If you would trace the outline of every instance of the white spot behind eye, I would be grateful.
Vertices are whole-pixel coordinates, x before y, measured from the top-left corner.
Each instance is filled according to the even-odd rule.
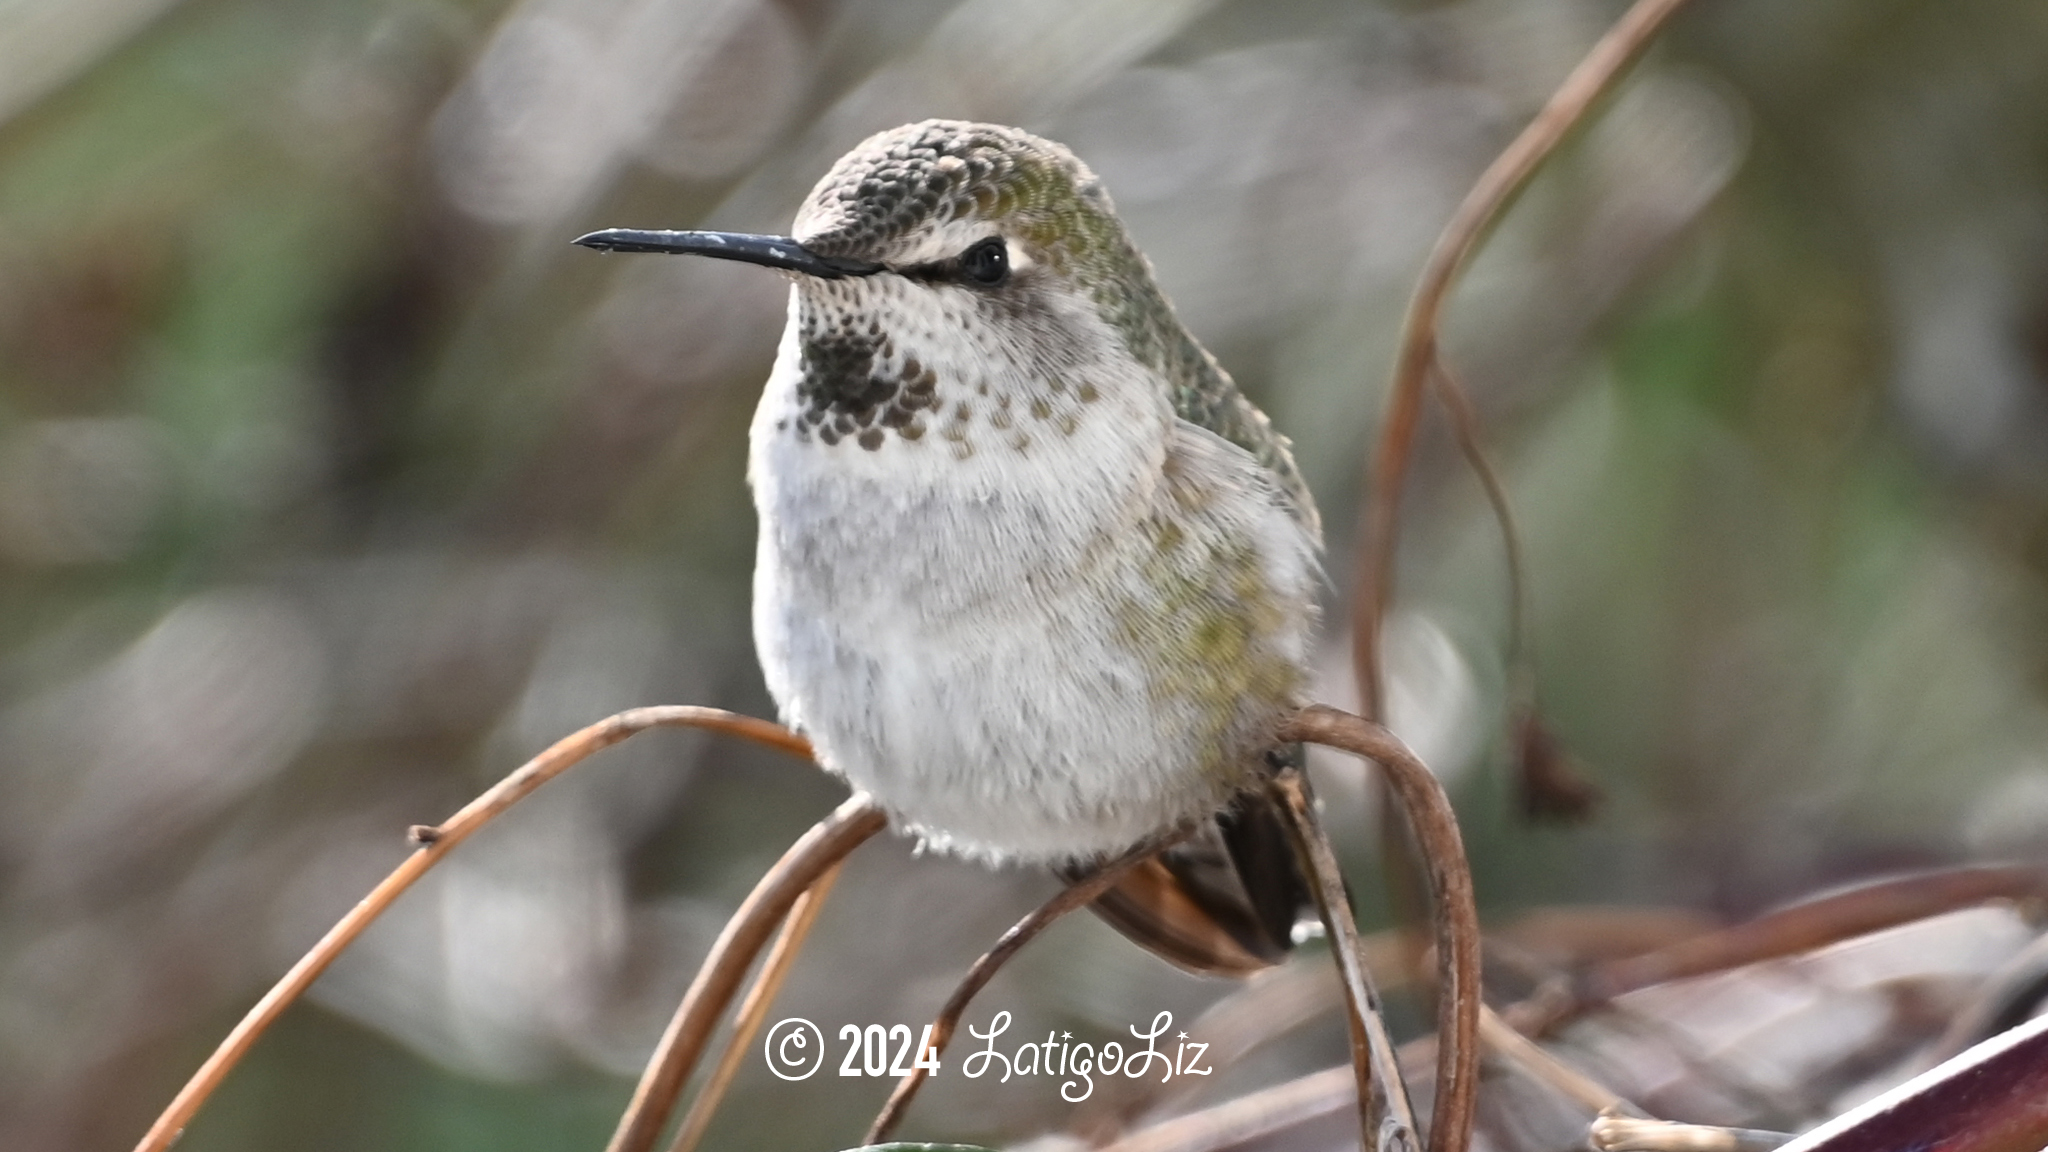
[[[894,265],[930,264],[956,258],[997,231],[988,221],[969,218],[946,223],[915,239],[908,239],[899,250],[881,258]],[[1021,245],[1006,238],[1006,244],[1012,267],[1018,266]]]

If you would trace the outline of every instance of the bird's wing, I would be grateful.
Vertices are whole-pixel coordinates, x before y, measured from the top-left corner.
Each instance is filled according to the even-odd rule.
[[[1241,393],[1231,378],[1205,349],[1190,337],[1183,336],[1184,346],[1177,357],[1183,370],[1176,374],[1181,381],[1171,388],[1171,400],[1177,417],[1205,429],[1250,453],[1255,460],[1272,474],[1291,511],[1320,545],[1321,525],[1315,502],[1293,459],[1290,440],[1273,428],[1269,419]]]

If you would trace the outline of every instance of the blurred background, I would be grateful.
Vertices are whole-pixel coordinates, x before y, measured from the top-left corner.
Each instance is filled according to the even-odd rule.
[[[772,715],[750,651],[744,431],[782,321],[783,282],[731,263],[596,256],[568,239],[610,225],[780,231],[831,160],[868,133],[935,114],[1014,123],[1068,143],[1099,172],[1186,321],[1293,439],[1330,526],[1333,587],[1348,587],[1359,483],[1405,298],[1428,245],[1460,195],[1622,6],[1605,0],[10,0],[0,18],[0,1147],[63,1152],[127,1148],[244,1008],[433,823],[555,737],[630,705],[695,702]],[[2048,854],[2048,9],[2034,0],[1728,0],[1695,6],[1516,206],[1453,302],[1446,349],[1479,403],[1527,538],[1540,691],[1549,723],[1607,797],[1590,823],[1526,827],[1504,770],[1505,586],[1498,535],[1439,423],[1424,436],[1389,650],[1394,724],[1453,784],[1490,922],[1558,904],[1669,905],[1734,918],[1823,886],[1904,866]],[[698,957],[762,868],[844,792],[810,768],[732,742],[662,732],[603,754],[464,847],[335,968],[198,1118],[185,1149],[519,1149],[599,1148]],[[774,1015],[882,1025],[927,1020],[965,963],[1054,883],[926,857],[889,838],[856,855]],[[980,998],[1030,1035],[1054,1026],[1103,1037],[1169,1009],[1185,1020],[1227,987],[1179,975],[1085,917],[1061,925]],[[786,1085],[747,1062],[711,1146],[819,1150],[853,1143],[887,1084],[832,1076]],[[939,1079],[913,1112],[912,1134],[1016,1140],[1069,1118],[1052,1085]],[[1325,764],[1320,782],[1376,924],[1370,813],[1353,767]],[[1337,1028],[1264,1057],[1250,1083],[1342,1059]],[[1325,699],[1351,700],[1342,619],[1333,611]]]

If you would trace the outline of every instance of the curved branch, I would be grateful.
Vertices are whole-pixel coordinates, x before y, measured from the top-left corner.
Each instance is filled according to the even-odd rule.
[[[1446,365],[1434,357],[1429,370],[1439,396],[1449,415],[1453,434],[1490,507],[1501,535],[1508,587],[1508,647],[1503,661],[1512,679],[1510,697],[1534,694],[1525,662],[1529,657],[1526,633],[1528,614],[1528,590],[1520,535],[1506,490],[1483,445],[1481,419],[1468,393]]]
[[[2032,868],[2008,866],[1969,866],[1882,879],[1769,912],[1743,923],[1720,929],[1649,952],[1601,964],[1583,978],[1585,1000],[1603,1002],[1642,988],[1766,960],[1796,955],[1853,937],[1995,899],[2037,899],[2048,892],[2048,879]]]
[[[359,902],[257,1002],[194,1074],[137,1145],[136,1152],[162,1152],[172,1144],[211,1094],[274,1022],[392,902],[466,838],[550,780],[596,752],[653,727],[692,727],[736,735],[810,760],[810,743],[781,726],[717,709],[686,705],[631,709],[584,728],[549,747],[438,826],[415,826],[410,835],[418,849]]]
[[[1362,945],[1335,853],[1318,820],[1303,771],[1291,765],[1276,775],[1271,786],[1310,883],[1319,912],[1328,932],[1346,1006],[1363,1146],[1381,1149],[1413,1149],[1419,1139],[1412,1106],[1371,975],[1364,962]]]
[[[1416,834],[1433,899],[1439,975],[1437,1077],[1429,1146],[1433,1152],[1462,1152],[1469,1144],[1476,1104],[1480,994],[1480,935],[1471,877],[1455,815],[1442,788],[1424,764],[1386,729],[1338,709],[1315,705],[1300,710],[1281,727],[1279,740],[1318,743],[1380,763]]]
[[[978,958],[943,1007],[933,1024],[929,1054],[934,1059],[943,1052],[968,1004],[1011,957],[1057,919],[1099,897],[1135,865],[1190,836],[1196,828],[1190,824],[1153,837],[1108,862],[1059,893],[1007,930],[990,950]],[[927,1075],[925,1067],[916,1067],[897,1084],[863,1140],[864,1145],[882,1144],[902,1118]],[[920,1051],[917,1058],[923,1062],[927,1053]]]
[[[741,1001],[730,1037],[708,1080],[693,1099],[667,1152],[695,1152],[751,1045],[752,1041],[802,948],[843,866],[843,861],[830,866],[794,903],[752,984]]]
[[[751,964],[798,898],[846,855],[886,826],[886,815],[867,794],[858,791],[796,841],[758,883],[724,927],[691,984],[651,1058],[608,1147],[608,1152],[648,1152],[652,1149],[699,1057]]]
[[[1593,46],[1522,133],[1485,170],[1443,229],[1423,269],[1404,324],[1379,441],[1368,480],[1368,497],[1358,548],[1358,570],[1352,603],[1355,670],[1364,717],[1375,720],[1383,714],[1384,694],[1378,662],[1379,628],[1391,595],[1400,498],[1431,364],[1437,359],[1440,314],[1457,277],[1499,213],[1631,61],[1685,2],[1681,0],[1640,0]]]
[[[1354,1100],[1357,1091],[1352,1067],[1340,1065],[1240,1095],[1216,1105],[1159,1122],[1101,1147],[1097,1152],[1212,1152],[1244,1146],[1311,1120],[1340,1111]]]

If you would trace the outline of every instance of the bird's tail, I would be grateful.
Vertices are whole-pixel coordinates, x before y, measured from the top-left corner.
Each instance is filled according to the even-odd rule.
[[[1241,977],[1282,962],[1292,948],[1294,925],[1312,901],[1274,799],[1261,790],[1245,792],[1189,839],[1136,866],[1091,905],[1095,912],[1127,937],[1175,965],[1195,973]],[[1082,865],[1061,869],[1070,879],[1086,869]]]

